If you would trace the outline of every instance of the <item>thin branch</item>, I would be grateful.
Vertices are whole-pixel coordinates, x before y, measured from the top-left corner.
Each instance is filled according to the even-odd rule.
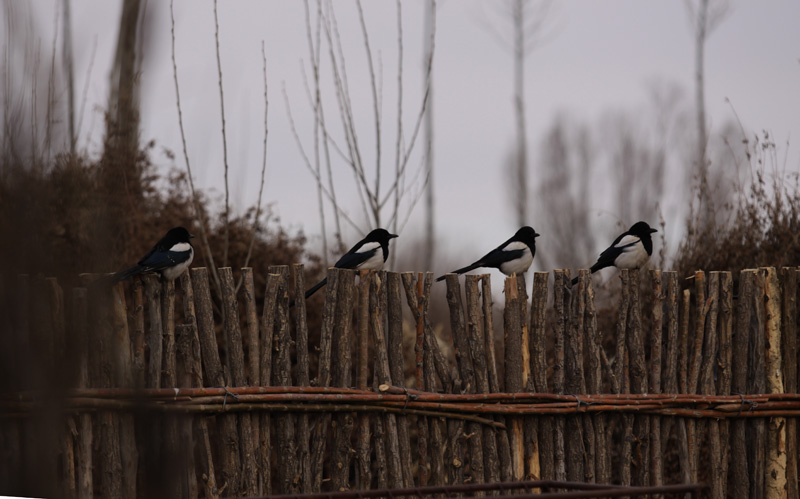
[[[193,204],[195,215],[199,223],[201,239],[201,245],[210,268],[211,272],[217,291],[221,293],[221,284],[208,240],[208,236],[202,211],[193,181],[193,177],[190,165],[183,123],[175,53],[175,22],[173,4],[173,0],[170,0],[171,29],[171,53],[173,69],[173,76],[175,87],[179,126],[181,136],[182,146]]]
[[[430,39],[430,50],[426,65],[426,84],[421,109],[416,118],[413,131],[410,142],[403,154],[400,171],[388,192],[384,196],[378,205],[383,206],[398,188],[401,180],[405,175],[406,168],[423,120],[427,106],[430,97],[431,85],[432,65],[435,48],[436,18],[436,8],[435,1],[432,10],[432,25]]]
[[[356,3],[367,56],[368,67],[373,101],[373,109],[375,125],[376,141],[376,163],[375,167],[376,171],[375,184],[373,194],[376,199],[380,189],[381,163],[381,121],[378,94],[369,38],[364,17],[363,8],[360,0]],[[373,203],[373,210],[377,204]],[[402,47],[400,53],[402,54]]]
[[[380,225],[379,215],[376,211],[375,207],[377,203],[376,194],[371,192],[364,170],[352,113],[353,108],[349,93],[349,85],[347,79],[345,58],[334,10],[331,3],[327,1],[327,15],[324,23],[334,75],[334,80],[340,112],[354,170],[357,185],[361,187],[358,191],[367,218],[378,216],[374,220],[374,225]],[[364,196],[369,200],[370,208],[368,208]]]
[[[314,169],[308,156],[303,146],[296,128],[285,87],[283,89],[284,99],[293,136],[303,159],[304,164],[314,177],[323,193],[329,200],[333,203],[334,207],[345,220],[357,231],[362,232],[358,225],[342,210],[339,207],[328,190],[322,184],[322,179]]]
[[[403,94],[402,89],[403,61],[403,42],[402,13],[401,2],[396,0],[397,20],[398,65],[398,73],[397,77],[398,85],[397,116],[397,134],[395,154],[395,179],[400,178],[401,170],[400,158],[403,145],[403,125],[402,114]],[[398,234],[397,227],[397,214],[399,210],[400,198],[399,191],[395,190],[394,214],[393,215],[394,223],[394,232]],[[391,256],[395,258],[395,252]]]
[[[262,198],[265,182],[265,178],[267,151],[268,127],[268,109],[269,105],[268,96],[267,64],[265,52],[265,45],[262,39],[262,54],[264,87],[264,100],[265,104],[264,125],[263,154],[262,162],[261,179],[258,197],[257,199],[256,210],[252,228],[252,236],[244,263],[242,267],[248,267],[249,263],[257,236],[258,225],[261,212],[261,206]],[[236,292],[238,292],[243,282],[244,275],[241,273],[236,286]],[[269,218],[268,214],[265,226],[268,222]]]
[[[76,140],[80,133],[82,126],[89,85],[91,79],[91,75],[95,59],[97,48],[97,35],[95,35],[93,41],[92,50],[83,89],[81,104],[76,130]]]
[[[319,131],[320,125],[319,108],[321,104],[319,68],[319,41],[321,36],[319,29],[320,19],[317,15],[316,50],[312,33],[310,19],[310,12],[308,0],[304,0],[304,4],[306,32],[309,51],[311,58],[315,87],[314,97],[312,98],[309,87],[304,68],[301,66],[304,81],[309,101],[315,113],[314,130],[314,151],[315,169],[318,178],[321,178],[321,166],[319,148]],[[323,250],[323,254],[326,262],[329,254],[328,250],[327,233],[325,222],[324,200],[321,187],[321,181],[317,181],[317,185],[318,203],[322,236]]]
[[[55,68],[56,46],[59,33],[59,29],[60,23],[58,22],[60,5],[56,7],[55,23],[53,39],[50,70],[48,82],[48,93],[45,135],[45,150],[49,161],[52,143],[52,125],[54,120],[52,115],[52,111],[55,107]]]
[[[229,198],[229,188],[228,175],[229,169],[227,151],[226,128],[224,105],[224,97],[220,53],[218,16],[217,11],[217,0],[214,1],[215,44],[218,73],[218,83],[220,96],[221,116],[221,127],[223,146],[224,174],[225,200],[225,206],[223,216],[224,220],[223,235],[223,254],[222,263],[223,267],[227,266],[228,253],[229,247],[229,217],[230,213]]]

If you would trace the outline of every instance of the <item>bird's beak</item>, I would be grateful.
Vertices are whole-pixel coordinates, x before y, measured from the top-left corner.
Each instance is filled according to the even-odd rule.
[[[394,234],[390,234],[389,236],[390,240],[392,238],[396,238],[400,236]]]
[[[189,238],[191,239],[196,237],[192,234],[189,234]]]
[[[534,238],[542,236],[541,235],[541,234],[534,232]]]
[[[653,233],[658,232],[657,229],[651,228],[650,231],[650,233]]]

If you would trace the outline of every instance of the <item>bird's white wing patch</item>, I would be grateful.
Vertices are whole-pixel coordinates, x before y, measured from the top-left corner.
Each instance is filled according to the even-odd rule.
[[[614,247],[618,247],[617,248],[629,245],[636,243],[640,241],[640,238],[636,236],[632,235],[627,235],[621,239]]]
[[[640,268],[649,260],[649,256],[640,241],[638,243],[625,248],[621,254],[614,260],[614,265],[618,268]]]
[[[191,249],[191,245],[189,243],[185,242],[181,242],[172,246],[169,250],[169,251],[176,252],[183,252],[188,251]]]
[[[529,247],[525,243],[518,241],[513,241],[508,244],[504,247],[501,249],[504,251],[509,251],[522,250],[529,249]]]
[[[383,266],[384,262],[382,250],[377,250],[374,255],[369,258],[356,267],[357,269],[362,270],[380,270]]]
[[[381,247],[380,243],[376,242],[367,242],[358,249],[355,253],[366,253],[380,248]]]

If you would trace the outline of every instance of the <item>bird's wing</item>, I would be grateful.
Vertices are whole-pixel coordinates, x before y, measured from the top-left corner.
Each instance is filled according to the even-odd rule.
[[[167,251],[152,251],[141,260],[138,265],[143,268],[143,271],[157,271],[186,262],[191,256],[191,246],[187,243],[179,243]]]
[[[640,242],[640,238],[630,234],[624,233],[617,238],[611,246],[602,252],[598,259],[596,264],[592,266],[593,271],[614,265],[616,258],[621,254],[627,251],[635,245]]]
[[[363,263],[371,258],[379,251],[381,251],[381,245],[377,242],[369,242],[365,243],[359,243],[352,249],[341,257],[334,266],[335,268],[354,269],[358,267]]]
[[[483,256],[479,261],[481,266],[490,267],[498,267],[503,263],[522,257],[525,251],[528,247],[524,242],[508,240],[502,245]]]

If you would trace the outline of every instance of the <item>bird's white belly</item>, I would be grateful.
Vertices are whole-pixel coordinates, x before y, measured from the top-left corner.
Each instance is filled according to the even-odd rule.
[[[374,255],[360,264],[356,268],[360,270],[378,270],[382,269],[384,263],[383,254],[382,250],[377,250]]]
[[[162,271],[162,276],[166,279],[171,281],[174,280],[182,274],[189,267],[193,260],[194,251],[191,251],[189,257],[186,261],[172,267],[166,269]]]
[[[533,257],[529,248],[525,247],[523,254],[520,258],[507,262],[501,263],[500,268],[501,272],[506,275],[519,274],[526,272],[532,263]]]
[[[625,249],[626,250],[615,259],[614,264],[617,268],[623,268],[628,269],[635,268],[639,268],[646,264],[650,257],[645,250],[643,244],[636,244]]]

